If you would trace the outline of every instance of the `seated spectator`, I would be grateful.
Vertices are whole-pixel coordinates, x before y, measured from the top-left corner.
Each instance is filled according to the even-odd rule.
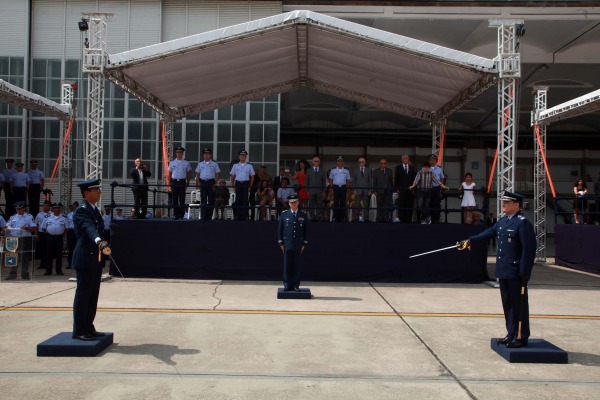
[[[270,182],[266,180],[262,180],[259,187],[257,191],[257,195],[259,199],[259,207],[260,211],[259,218],[261,220],[268,220],[268,213],[270,209],[270,206],[274,197],[274,193],[271,187],[269,186]]]
[[[481,213],[476,211],[475,211],[473,212],[472,213],[472,217],[471,224],[473,225],[477,225],[484,226],[484,222],[483,222]]]
[[[576,182],[575,182],[573,190],[576,197],[574,204],[574,216],[575,224],[586,223],[588,222],[582,217],[577,214],[583,212],[584,216],[587,211],[587,202],[586,198],[588,193],[587,185],[583,179],[580,179]]]
[[[224,215],[225,205],[229,205],[230,193],[229,188],[227,187],[225,179],[220,179],[218,185],[215,189],[215,201],[216,219],[224,220]]]
[[[289,184],[289,179],[285,176],[281,181],[281,186],[277,192],[277,204],[278,208],[282,210],[286,210],[289,208],[288,199],[289,196],[294,193],[294,189],[288,186]]]
[[[322,200],[324,212],[323,213],[323,221],[327,221],[329,219],[332,209],[334,196],[333,189],[330,187],[326,189],[326,190]]]
[[[351,217],[352,210],[356,208],[356,192],[354,191],[348,191],[347,197],[346,218],[347,221],[351,221],[350,215]]]

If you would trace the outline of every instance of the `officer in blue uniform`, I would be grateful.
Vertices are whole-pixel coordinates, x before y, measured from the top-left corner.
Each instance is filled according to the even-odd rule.
[[[62,207],[62,203],[54,203],[52,206],[52,214],[45,218],[41,226],[41,230],[46,236],[46,242],[45,240],[46,249],[44,253],[46,271],[44,275],[52,275],[52,265],[54,259],[55,261],[57,275],[65,275],[62,271],[62,257],[63,239],[68,228],[69,223],[67,217],[61,214]]]
[[[497,221],[494,225],[479,234],[459,243],[459,248],[469,247],[470,243],[485,245],[490,238],[497,236],[498,248],[495,275],[499,279],[501,296],[506,324],[507,334],[504,338],[496,340],[498,344],[505,344],[510,348],[527,347],[530,334],[528,298],[526,287],[532,271],[536,249],[536,236],[532,224],[522,215],[521,210],[524,197],[522,195],[505,191],[502,198],[502,209],[505,216]],[[522,320],[521,337],[518,337],[519,323],[520,318]]]
[[[231,185],[235,187],[235,208],[234,210],[235,220],[240,221],[248,221],[249,199],[249,188],[253,185],[255,172],[251,164],[246,161],[248,153],[244,150],[239,151],[239,162],[233,165],[230,172],[231,178]]]
[[[22,201],[26,203],[27,193],[30,183],[30,178],[28,174],[23,171],[24,163],[16,163],[16,172],[12,175],[11,180],[11,186],[12,192],[14,203]]]
[[[212,150],[209,148],[203,148],[203,161],[200,161],[195,171],[196,173],[196,188],[201,188],[201,201],[203,212],[203,220],[208,221],[212,220],[215,198],[215,186],[219,178],[220,169],[218,165],[212,158]]]
[[[278,224],[278,243],[284,256],[284,265],[283,282],[284,290],[289,291],[299,291],[301,263],[300,262],[301,256],[307,244],[307,227],[308,217],[306,213],[299,209],[299,195],[295,193],[288,197],[289,204],[290,208],[282,212]]]
[[[174,215],[173,219],[178,220],[183,219],[185,211],[185,200],[187,187],[191,178],[191,167],[188,161],[183,158],[185,150],[182,146],[175,149],[176,154],[176,158],[170,161],[168,169],[170,177],[171,187],[170,187],[174,211]]]
[[[37,235],[37,227],[31,215],[26,212],[26,208],[25,201],[18,201],[12,204],[16,211],[10,218],[4,230],[6,236],[17,236],[19,241],[18,248],[18,252],[21,259],[21,276],[23,280],[30,280],[29,267],[29,263],[32,256],[31,254],[33,246],[33,237]],[[4,280],[12,280],[16,279],[17,272],[17,268],[11,268],[9,274]]]
[[[73,253],[72,266],[77,272],[77,287],[75,293],[73,309],[74,322],[73,331],[73,338],[81,340],[95,340],[100,337],[105,333],[97,332],[93,324],[96,313],[100,286],[103,263],[99,254],[103,251],[109,252],[110,248],[107,242],[102,240],[104,227],[102,217],[95,204],[99,202],[101,195],[101,180],[84,181],[78,184],[84,199],[74,213],[73,218],[75,235],[77,242]]]

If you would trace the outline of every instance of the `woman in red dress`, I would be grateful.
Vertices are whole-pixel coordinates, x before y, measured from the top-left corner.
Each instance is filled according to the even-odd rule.
[[[305,188],[306,176],[306,171],[309,167],[308,162],[304,160],[300,160],[297,166],[297,170],[295,174],[290,176],[293,179],[297,179],[298,184],[299,188],[298,193],[300,201],[300,207],[305,209],[308,205],[308,193]]]

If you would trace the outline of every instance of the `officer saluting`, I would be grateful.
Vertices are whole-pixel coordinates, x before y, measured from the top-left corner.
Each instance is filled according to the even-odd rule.
[[[76,210],[73,217],[75,234],[77,242],[73,255],[72,266],[77,272],[77,286],[74,299],[73,312],[74,317],[73,338],[81,340],[94,340],[98,337],[104,336],[104,333],[97,332],[93,324],[96,313],[101,280],[102,268],[103,264],[99,256],[100,252],[111,253],[107,242],[102,240],[103,230],[104,230],[102,217],[95,205],[101,198],[101,183],[99,179],[83,182],[78,185],[84,198],[81,204]]]
[[[459,248],[469,247],[469,243],[486,243],[491,238],[497,235],[498,243],[498,249],[495,274],[499,280],[502,303],[506,322],[507,335],[502,339],[497,340],[497,344],[505,344],[510,348],[527,347],[530,334],[529,323],[529,310],[526,286],[531,274],[536,250],[536,238],[533,226],[521,213],[522,203],[524,198],[522,195],[505,191],[502,198],[502,210],[505,216],[497,221],[494,225],[479,234],[459,243]],[[521,320],[521,335],[519,339],[519,320]],[[523,294],[520,288],[524,288]]]
[[[290,209],[286,210],[282,212],[278,223],[278,243],[284,255],[284,262],[283,285],[285,291],[294,291],[299,292],[300,280],[300,271],[301,267],[300,260],[301,255],[307,244],[307,229],[308,215],[303,211],[298,209],[299,205],[299,199],[298,194],[294,193],[288,197]]]

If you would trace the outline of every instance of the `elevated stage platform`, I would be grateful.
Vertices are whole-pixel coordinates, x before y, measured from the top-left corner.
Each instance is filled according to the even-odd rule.
[[[410,255],[449,246],[481,231],[483,227],[455,224],[422,225],[416,224],[346,223],[310,223],[309,228],[309,244],[303,256],[302,281],[447,283],[475,283],[487,280],[486,261],[487,251],[485,246],[468,251],[450,250],[410,259]],[[282,254],[277,244],[277,222],[134,220],[113,221],[111,236],[112,255],[125,277],[248,280],[282,280]],[[112,264],[109,272],[116,277],[120,275]]]
[[[600,247],[598,244],[598,238],[600,238],[600,226],[588,224],[561,224],[555,226],[555,250],[556,264],[562,266],[596,274],[600,274]]]

